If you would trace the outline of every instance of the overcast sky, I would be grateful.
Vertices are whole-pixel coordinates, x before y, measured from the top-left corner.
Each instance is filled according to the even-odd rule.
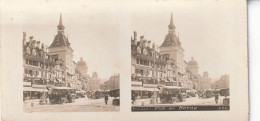
[[[65,34],[69,36],[69,40],[74,51],[74,61],[77,62],[82,57],[87,62],[89,74],[96,71],[101,78],[108,78],[115,73],[120,73],[120,67],[126,66],[124,59],[130,59],[130,37],[133,31],[137,31],[138,37],[143,34],[147,40],[151,40],[158,45],[161,45],[168,30],[168,25],[170,21],[170,14],[173,13],[173,17],[176,28],[176,33],[180,36],[180,40],[185,51],[185,60],[189,61],[192,56],[197,60],[200,68],[200,74],[207,70],[212,78],[217,78],[226,73],[231,74],[235,67],[232,63],[240,58],[236,57],[237,51],[237,47],[236,40],[238,36],[244,34],[241,30],[239,24],[246,21],[242,19],[244,14],[238,13],[239,6],[225,0],[217,0],[197,1],[199,0],[175,1],[157,0],[148,2],[143,0],[134,2],[126,1],[122,2],[116,1],[113,3],[106,1],[95,3],[95,1],[84,1],[80,0],[71,2],[67,1],[44,0],[34,1],[19,1],[9,0],[4,2],[9,6],[3,9],[2,13],[6,17],[1,19],[2,24],[8,32],[5,36],[15,44],[15,41],[22,41],[22,32],[25,31],[29,37],[34,35],[35,39],[50,45],[57,33],[57,27],[59,20],[59,14],[62,13],[63,19],[63,23],[65,27]]]

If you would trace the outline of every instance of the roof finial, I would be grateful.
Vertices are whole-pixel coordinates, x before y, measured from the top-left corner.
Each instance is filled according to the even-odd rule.
[[[60,12],[60,17],[59,26],[62,26],[63,25],[62,20],[62,14]]]
[[[175,29],[175,27],[173,21],[173,16],[171,12],[171,15],[170,24],[167,26],[171,29]]]
[[[62,14],[60,12],[60,16],[59,25],[57,27],[61,30],[62,30],[66,27],[63,26],[62,18]]]

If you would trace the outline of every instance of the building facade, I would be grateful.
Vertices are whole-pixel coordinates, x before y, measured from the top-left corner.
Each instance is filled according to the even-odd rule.
[[[28,97],[31,99],[38,99],[44,93],[48,92],[47,87],[51,87],[59,85],[61,86],[65,86],[65,76],[64,76],[66,68],[63,64],[63,61],[62,61],[58,59],[58,55],[51,55],[47,52],[45,47],[43,43],[42,42],[42,46],[40,42],[33,39],[33,35],[29,37],[29,41],[26,41],[26,34],[24,31],[23,36],[23,65],[24,69],[23,84],[23,91],[24,97]]]

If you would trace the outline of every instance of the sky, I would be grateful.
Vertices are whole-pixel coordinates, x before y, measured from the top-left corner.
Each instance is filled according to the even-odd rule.
[[[39,0],[35,1],[27,0],[23,1],[10,0],[1,2],[9,6],[0,11],[6,17],[1,19],[2,24],[8,32],[5,36],[13,42],[22,40],[22,31],[27,32],[27,37],[34,36],[35,39],[50,45],[57,33],[57,28],[60,13],[62,13],[63,21],[65,28],[65,34],[69,36],[69,40],[74,51],[74,61],[78,62],[81,56],[86,62],[88,66],[88,71],[90,75],[95,71],[98,73],[99,77],[108,79],[112,74],[119,73],[128,63],[124,59],[130,59],[130,37],[133,36],[133,31],[137,31],[138,37],[143,34],[146,39],[154,42],[158,45],[161,45],[167,33],[170,20],[170,14],[173,13],[174,24],[176,27],[176,32],[179,37],[185,52],[184,51],[185,60],[189,61],[192,56],[198,63],[200,68],[199,71],[201,74],[205,71],[209,72],[210,77],[217,79],[224,74],[231,74],[234,69],[233,62],[239,59],[237,56],[237,49],[238,47],[236,43],[237,35],[242,35],[244,31],[241,31],[239,23],[246,22],[242,18],[242,14],[237,12],[240,8],[233,3],[234,0],[227,1],[225,0],[195,0],[177,1],[157,0],[149,2],[145,0],[141,1],[133,1],[135,2],[114,0],[108,1],[104,0],[98,3],[94,1],[77,0],[73,2],[63,0],[59,1],[53,0]]]
[[[138,6],[132,13],[132,27],[132,32],[136,31],[138,36],[138,40],[141,35],[144,35],[144,38],[151,41],[160,46],[163,42],[165,37],[168,32],[168,27],[170,20],[171,12],[173,15],[173,20],[176,27],[175,31],[181,42],[184,49],[184,58],[187,62],[193,57],[198,62],[199,68],[199,73],[203,75],[203,72],[207,71],[212,79],[212,81],[215,81],[221,77],[221,75],[233,73],[233,68],[230,66],[233,65],[236,54],[236,48],[234,43],[237,39],[237,34],[243,35],[242,34],[239,28],[240,27],[239,23],[244,19],[239,19],[241,14],[237,12],[240,8],[238,6],[229,4],[225,1],[203,1],[199,2],[195,0],[196,1],[184,2],[178,2],[174,3],[169,6],[165,5],[163,8],[154,6],[144,7],[139,8]]]

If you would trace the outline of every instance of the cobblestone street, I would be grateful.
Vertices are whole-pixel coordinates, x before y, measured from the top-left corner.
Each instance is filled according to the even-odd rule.
[[[24,111],[27,112],[102,112],[115,111],[119,111],[119,106],[116,106],[112,105],[112,100],[114,99],[110,97],[108,101],[108,105],[105,105],[105,103],[104,98],[100,99],[93,99],[83,98],[77,99],[76,98],[75,103],[54,104],[42,105],[37,105],[33,107],[30,107],[30,104],[26,104],[24,107]]]

